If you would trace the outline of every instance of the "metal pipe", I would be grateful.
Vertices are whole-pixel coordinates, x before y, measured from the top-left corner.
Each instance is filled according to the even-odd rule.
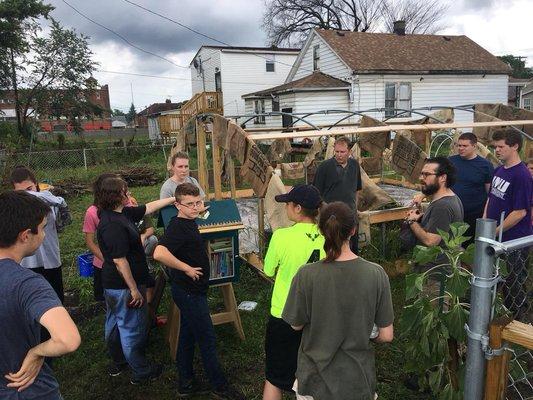
[[[528,246],[533,245],[533,235],[529,235],[524,237],[504,242],[498,245],[489,245],[487,249],[487,253],[492,256],[497,256],[503,253],[528,247]]]
[[[484,348],[488,342],[488,328],[490,321],[492,294],[492,289],[489,285],[476,283],[480,281],[485,281],[492,278],[493,274],[495,257],[486,250],[490,244],[478,238],[494,239],[496,229],[496,221],[491,219],[477,219],[475,237],[475,253],[473,271],[473,278],[471,286],[471,306],[469,318],[466,328],[468,339],[464,392],[464,400],[482,400],[484,392],[484,385],[486,362]]]

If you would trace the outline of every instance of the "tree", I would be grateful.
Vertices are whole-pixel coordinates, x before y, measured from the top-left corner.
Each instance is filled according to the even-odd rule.
[[[76,131],[80,130],[79,118],[87,115],[100,114],[102,110],[87,99],[98,83],[91,76],[97,64],[92,61],[92,54],[88,44],[88,37],[78,34],[73,30],[65,29],[56,21],[48,17],[48,13],[54,8],[36,0],[4,0],[0,5],[0,24],[2,33],[7,33],[7,39],[2,38],[0,50],[2,62],[0,83],[3,89],[11,90],[13,94],[17,119],[17,127],[20,134],[27,137],[30,135],[30,117],[38,114],[57,117],[66,116]],[[44,37],[36,20],[40,15],[50,20],[50,33]]]
[[[130,123],[135,120],[136,114],[137,114],[136,111],[134,104],[132,103],[128,112],[126,115],[126,120],[129,124]]]
[[[310,30],[315,28],[348,30],[356,32],[377,31],[383,31],[392,32],[394,20],[406,20],[407,33],[434,33],[443,27],[438,24],[448,6],[440,4],[439,0],[303,0],[265,0],[266,10],[263,16],[263,26],[272,45],[301,45],[308,35]]]
[[[513,71],[512,73],[512,77],[526,79],[533,78],[533,68],[527,67],[525,63],[526,58],[518,56],[510,55],[506,55],[502,56],[497,57],[506,63],[511,67]]]
[[[116,109],[113,109],[111,114],[116,117],[117,116],[126,116],[126,115],[122,110],[118,109],[114,108]]]

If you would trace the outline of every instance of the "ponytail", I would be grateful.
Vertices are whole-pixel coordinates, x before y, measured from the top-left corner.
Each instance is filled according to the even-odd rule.
[[[349,239],[353,229],[357,226],[356,213],[348,207],[345,203],[339,202],[334,202],[327,205],[321,210],[319,220],[319,228],[325,239],[324,249],[326,254],[325,262],[332,262],[340,256],[343,244]]]

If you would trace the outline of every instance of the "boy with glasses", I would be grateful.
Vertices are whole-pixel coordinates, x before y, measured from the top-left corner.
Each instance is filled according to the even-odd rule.
[[[194,379],[193,362],[196,342],[199,346],[205,371],[213,389],[213,395],[220,399],[237,400],[245,398],[242,394],[228,384],[217,357],[216,350],[216,339],[207,301],[207,293],[209,285],[210,264],[205,243],[195,220],[205,208],[198,187],[191,183],[184,183],[177,186],[175,193],[175,203],[178,213],[170,222],[154,253],[154,259],[171,269],[171,281],[172,297],[180,312],[180,327],[176,363],[179,379],[178,396],[183,397],[201,394],[201,390]]]

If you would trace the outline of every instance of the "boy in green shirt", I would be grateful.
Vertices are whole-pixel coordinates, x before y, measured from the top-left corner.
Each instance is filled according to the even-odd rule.
[[[271,239],[265,259],[264,271],[267,276],[275,277],[275,281],[271,304],[271,314],[268,321],[265,341],[266,365],[266,380],[263,395],[263,400],[281,400],[283,390],[292,392],[297,363],[297,356],[301,338],[301,332],[294,331],[291,326],[280,318],[288,295],[292,280],[299,268],[305,264],[318,261],[324,257],[324,238],[320,233],[316,224],[319,209],[322,203],[318,189],[311,185],[297,185],[289,193],[276,196],[275,201],[286,203],[286,209],[289,220],[296,222],[293,226],[276,230]]]

